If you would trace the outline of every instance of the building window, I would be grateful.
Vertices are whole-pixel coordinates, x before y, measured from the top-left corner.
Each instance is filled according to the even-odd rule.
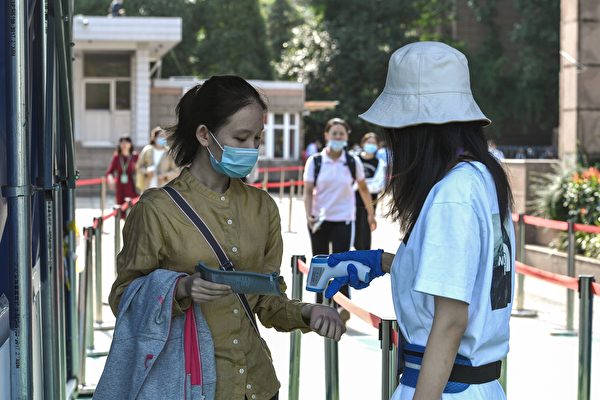
[[[130,81],[116,81],[116,110],[131,110],[131,85]]]
[[[130,54],[117,54],[95,53],[84,54],[84,77],[125,77],[129,78],[131,75],[131,58]]]
[[[110,110],[110,83],[86,83],[85,88],[86,93],[85,98],[85,104],[86,110]]]
[[[284,158],[284,139],[285,133],[283,129],[281,128],[275,128],[274,131],[274,152],[273,157],[276,158]]]
[[[299,143],[299,130],[300,126],[299,113],[269,113],[265,130],[265,156],[269,158],[291,160],[298,159],[300,154]]]

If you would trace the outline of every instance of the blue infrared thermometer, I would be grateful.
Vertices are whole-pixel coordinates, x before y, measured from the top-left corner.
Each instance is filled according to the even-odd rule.
[[[370,267],[354,260],[342,261],[331,268],[328,264],[329,255],[317,255],[312,258],[308,275],[307,280],[306,290],[314,292],[323,292],[326,288],[329,281],[334,278],[347,276],[347,265],[352,264],[356,267],[358,274],[358,279],[363,282],[369,283],[370,279]]]

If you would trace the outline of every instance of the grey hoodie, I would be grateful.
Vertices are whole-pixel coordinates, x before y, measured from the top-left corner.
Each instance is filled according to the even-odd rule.
[[[214,400],[216,385],[216,373],[213,342],[210,331],[199,306],[194,305],[202,369],[202,386],[191,386],[185,374],[184,341],[184,331],[185,315],[173,317],[172,312],[176,282],[183,274],[158,268],[148,275],[135,279],[128,287],[121,299],[113,339],[104,370],[96,389],[94,399],[100,400],[129,399],[189,399]]]

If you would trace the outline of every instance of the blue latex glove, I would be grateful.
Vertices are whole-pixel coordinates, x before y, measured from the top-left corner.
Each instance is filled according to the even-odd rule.
[[[384,275],[381,264],[381,257],[384,250],[362,250],[331,254],[328,259],[328,266],[333,267],[342,261],[356,261],[370,267],[369,282],[378,277]],[[325,293],[325,297],[330,298],[334,296],[344,285],[348,285],[353,288],[358,289],[362,289],[370,285],[359,280],[357,270],[353,264],[349,264],[347,267],[348,276],[335,278],[329,285]]]

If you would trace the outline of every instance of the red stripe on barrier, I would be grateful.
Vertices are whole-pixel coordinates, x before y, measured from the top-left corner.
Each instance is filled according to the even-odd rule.
[[[596,226],[581,224],[574,224],[574,230],[577,231],[582,232],[599,234],[600,232],[600,226]]]
[[[363,309],[354,303],[348,298],[339,292],[334,295],[333,299],[341,306],[348,311],[361,319],[375,328],[378,329],[382,319],[378,316]],[[308,268],[304,262],[298,259],[298,268],[303,274],[308,275]]]
[[[281,183],[282,182],[275,182],[267,183],[266,187],[267,189],[274,188],[286,187],[295,186],[303,186],[305,182],[298,180],[294,181],[289,181]],[[258,188],[263,188],[265,184],[258,182],[257,183],[249,184],[249,186],[252,186]]]
[[[579,280],[576,278],[566,276],[542,270],[522,263],[517,261],[516,264],[516,269],[517,273],[520,273],[525,275],[532,276],[545,281],[551,283],[576,291],[580,290],[579,289]]]
[[[544,218],[525,215],[524,220],[525,224],[539,227],[543,227],[558,230],[564,231],[568,231],[568,223],[564,221],[560,221],[545,219]]]
[[[294,171],[298,171],[303,170],[304,166],[288,166],[284,167],[263,167],[258,169],[259,174],[260,173],[269,172],[275,172]]]
[[[94,178],[90,179],[85,179],[77,180],[76,183],[76,187],[86,186],[95,185],[101,185],[103,180],[103,178]]]
[[[600,297],[600,284],[598,283],[592,282],[592,293],[595,295]]]

